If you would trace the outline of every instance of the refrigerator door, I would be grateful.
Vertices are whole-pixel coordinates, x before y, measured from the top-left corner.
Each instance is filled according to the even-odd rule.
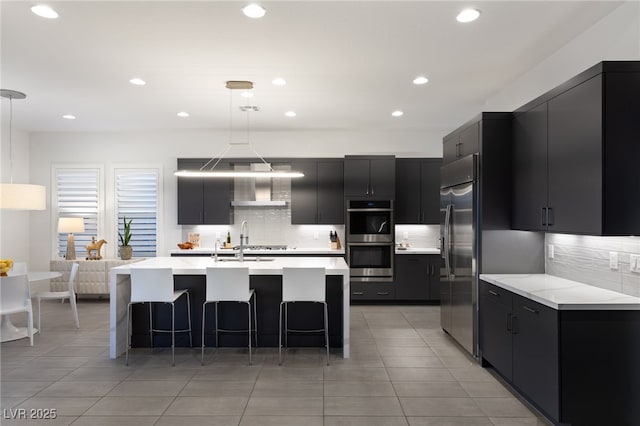
[[[475,341],[476,331],[476,295],[477,281],[475,272],[476,264],[476,245],[474,211],[474,183],[464,183],[450,188],[451,196],[449,239],[450,241],[449,258],[451,274],[451,324],[449,332],[459,343],[473,355],[477,354]]]
[[[451,335],[451,327],[452,323],[451,312],[451,263],[450,258],[451,246],[450,241],[451,207],[451,188],[442,188],[440,194],[440,233],[441,255],[444,265],[444,272],[440,277],[440,302],[441,324],[442,328]]]

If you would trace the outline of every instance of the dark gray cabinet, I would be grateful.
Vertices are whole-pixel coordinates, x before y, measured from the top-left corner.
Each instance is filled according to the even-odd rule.
[[[291,180],[291,224],[344,224],[344,171],[343,160],[335,160],[331,159],[321,160],[299,160],[293,161],[293,168],[304,172],[304,177]]]
[[[640,185],[635,164],[640,153],[640,144],[635,143],[640,133],[640,67],[640,61],[623,62],[602,62],[517,110],[514,114],[512,228],[578,234],[607,235],[637,235],[640,231],[640,198],[628,195],[640,193]]]
[[[361,199],[388,199],[393,200],[395,197],[395,156],[345,156],[344,165],[344,196],[348,198]]]
[[[443,140],[443,165],[454,161],[460,158],[479,152],[480,142],[480,122],[473,122],[445,136]]]
[[[396,300],[416,301],[439,300],[440,257],[437,255],[420,255],[402,254],[395,256],[395,275],[394,279]]]
[[[560,419],[558,329],[558,311],[535,302],[488,283],[480,281],[480,336],[482,360],[488,362],[520,391],[528,397],[548,415],[555,419]]]
[[[231,201],[233,190],[233,179],[212,179],[177,177],[178,224],[186,225],[209,224],[232,224]],[[198,170],[205,164],[206,160],[188,160],[178,159],[178,170]],[[222,162],[216,167],[222,170],[230,168],[227,162]]]
[[[353,282],[350,284],[351,296],[351,301],[374,301],[395,300],[395,287],[393,283],[363,282]]]
[[[435,158],[431,159],[396,159],[396,197],[394,215],[395,213],[396,224],[439,224],[440,167],[442,163],[441,159]]]

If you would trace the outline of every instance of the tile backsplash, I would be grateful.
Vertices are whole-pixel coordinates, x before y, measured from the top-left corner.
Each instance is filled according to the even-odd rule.
[[[440,248],[440,225],[395,225],[395,237],[396,243],[408,243],[410,247],[425,248]]]
[[[545,269],[547,274],[553,275],[634,296],[640,297],[640,272],[631,272],[630,261],[632,255],[640,255],[640,237],[605,237],[558,234],[546,234],[545,243]],[[617,254],[618,260],[617,269],[611,269],[610,264],[610,257],[612,252]],[[549,256],[550,246],[553,246],[553,260]]]

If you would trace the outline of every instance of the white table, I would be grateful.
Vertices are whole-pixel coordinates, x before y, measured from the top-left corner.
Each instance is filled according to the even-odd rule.
[[[23,338],[28,337],[28,332],[26,327],[17,327],[10,321],[10,315],[2,315],[0,323],[0,341],[4,342],[16,340]],[[39,281],[48,280],[62,276],[61,272],[52,272],[46,271],[44,272],[27,272],[29,283],[33,283]],[[34,327],[33,331],[34,335],[37,331]]]

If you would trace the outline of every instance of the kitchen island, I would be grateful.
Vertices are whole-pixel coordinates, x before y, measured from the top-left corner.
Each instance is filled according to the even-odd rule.
[[[344,357],[349,358],[349,268],[342,257],[264,257],[242,262],[220,260],[216,262],[212,257],[184,257],[163,257],[153,258],[136,263],[134,267],[151,268],[170,267],[173,271],[176,289],[189,289],[191,295],[193,335],[193,345],[198,348],[201,343],[202,304],[205,292],[205,272],[207,267],[245,266],[249,268],[250,284],[258,295],[258,317],[259,347],[277,347],[278,333],[278,311],[281,298],[282,267],[325,267],[327,275],[327,301],[329,308],[330,347],[342,347]],[[116,358],[125,352],[127,341],[127,305],[130,299],[130,264],[110,269],[110,358]],[[134,305],[132,312],[132,345],[140,347],[149,346],[148,335],[148,309],[146,305]],[[290,319],[301,328],[307,328],[306,323],[311,322],[314,329],[315,319],[322,321],[320,306],[309,306],[305,304],[289,308]],[[238,321],[242,314],[241,307],[232,305],[219,308],[221,328],[239,328],[236,323],[244,325],[247,320]],[[158,306],[154,311],[156,327],[166,327],[170,320],[170,309],[166,306]],[[315,346],[318,341],[322,342],[322,336],[299,336],[298,339],[289,337],[290,346]],[[235,335],[221,335],[220,346],[246,346],[246,337]],[[184,315],[178,309],[184,309],[182,304],[176,303],[176,329],[187,328],[179,322]],[[215,343],[212,330],[207,327],[206,345],[212,347]],[[157,346],[167,346],[169,335],[159,337],[153,342]],[[176,346],[188,345],[188,338],[176,334]],[[213,324],[213,309],[207,309],[207,324]],[[317,316],[313,308],[318,308]]]

